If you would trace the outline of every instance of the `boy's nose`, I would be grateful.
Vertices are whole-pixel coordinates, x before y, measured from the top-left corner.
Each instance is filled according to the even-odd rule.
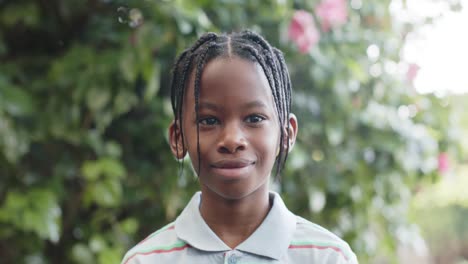
[[[244,133],[241,128],[237,125],[229,125],[231,126],[226,126],[223,130],[222,134],[218,143],[218,151],[221,153],[236,153],[237,151],[244,150],[247,146],[247,141],[245,137]]]

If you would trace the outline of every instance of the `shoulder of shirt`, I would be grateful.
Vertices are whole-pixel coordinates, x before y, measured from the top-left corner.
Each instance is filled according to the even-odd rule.
[[[334,251],[344,257],[345,263],[357,263],[356,257],[354,253],[351,249],[348,243],[330,231],[317,224],[311,222],[299,216],[296,216],[296,229],[291,242],[290,248],[307,248],[320,250],[325,249],[330,249]]]
[[[185,248],[187,244],[178,238],[174,229],[175,222],[173,222],[156,231],[151,234],[136,245],[127,252],[124,257],[121,263],[124,264],[128,264],[133,263],[132,260],[143,255],[155,254],[169,252]]]

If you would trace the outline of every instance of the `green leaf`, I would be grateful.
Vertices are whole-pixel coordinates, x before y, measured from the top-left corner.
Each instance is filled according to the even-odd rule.
[[[101,176],[105,178],[115,178],[119,179],[124,177],[126,173],[125,169],[121,163],[117,159],[109,158],[102,158],[96,161],[85,161],[82,167],[82,172],[85,178],[90,181],[96,181]]]
[[[8,192],[5,204],[0,209],[0,221],[6,223],[10,224],[21,230],[35,232],[40,238],[47,239],[54,243],[58,242],[60,234],[61,210],[53,193],[48,190],[34,189],[25,194],[14,191]]]
[[[98,263],[101,264],[112,264],[119,263],[123,254],[122,253],[122,249],[120,248],[106,248],[105,250],[101,251],[98,255]]]
[[[72,256],[73,260],[77,263],[84,264],[90,264],[95,263],[94,256],[91,250],[85,244],[81,243],[76,243],[72,248]]]
[[[95,183],[91,188],[94,201],[99,205],[106,207],[113,207],[118,206],[122,196],[122,189],[119,181],[115,180],[106,180]]]
[[[369,78],[362,65],[360,65],[358,61],[353,59],[347,59],[346,61],[346,65],[351,72],[353,77],[356,79],[360,82],[366,82],[368,79]]]
[[[3,106],[6,112],[14,116],[21,116],[33,113],[35,108],[34,105],[34,101],[32,97],[26,91],[21,88],[17,86],[10,85],[4,78],[0,78],[0,105],[4,105]]]
[[[120,225],[123,231],[128,234],[134,234],[137,230],[139,226],[137,219],[133,218],[128,218],[122,221],[121,221]]]
[[[99,235],[93,235],[90,240],[89,243],[89,249],[94,252],[96,253],[101,251],[105,249],[107,246],[106,240],[101,236]]]
[[[87,106],[93,111],[98,111],[104,108],[109,102],[111,98],[111,94],[110,93],[106,88],[102,87],[93,87],[91,88],[90,88],[87,94]]]
[[[1,22],[8,26],[12,26],[16,24],[23,24],[29,26],[37,26],[39,19],[39,15],[40,13],[36,4],[32,3],[22,3],[20,4],[16,3],[12,5],[6,5],[7,7],[1,11]]]
[[[154,63],[151,71],[149,71],[149,74],[146,74],[145,78],[147,81],[147,83],[144,98],[146,102],[148,102],[152,100],[160,88],[160,67],[158,63]]]

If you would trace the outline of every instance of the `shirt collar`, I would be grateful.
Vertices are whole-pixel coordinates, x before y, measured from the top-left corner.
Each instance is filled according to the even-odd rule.
[[[270,192],[270,197],[273,204],[268,214],[262,223],[253,234],[236,248],[238,250],[279,260],[283,254],[285,254],[289,246],[294,231],[296,227],[296,216],[289,211],[286,207],[280,196],[274,192]],[[209,227],[203,219],[200,213],[199,208],[201,192],[197,192],[175,222],[175,230],[178,237],[197,249],[207,251],[226,251],[231,250]]]
[[[176,220],[175,223],[175,231],[178,237],[197,249],[207,251],[226,251],[231,249],[210,229],[200,214],[199,208],[201,196],[201,192],[196,192],[188,204]]]

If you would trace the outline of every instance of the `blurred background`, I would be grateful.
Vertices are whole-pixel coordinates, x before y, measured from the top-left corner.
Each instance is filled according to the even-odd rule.
[[[170,153],[166,130],[172,116],[169,98],[170,71],[176,55],[206,31],[229,32],[248,28],[260,33],[285,53],[294,88],[293,109],[300,122],[298,142],[279,181],[272,186],[281,193],[292,211],[330,229],[350,243],[361,263],[468,263],[468,115],[465,107],[468,102],[468,0],[277,0],[273,1],[239,0],[87,0],[0,0],[0,263],[58,263],[117,264],[131,246],[175,218],[199,186],[187,161],[183,171]]]

